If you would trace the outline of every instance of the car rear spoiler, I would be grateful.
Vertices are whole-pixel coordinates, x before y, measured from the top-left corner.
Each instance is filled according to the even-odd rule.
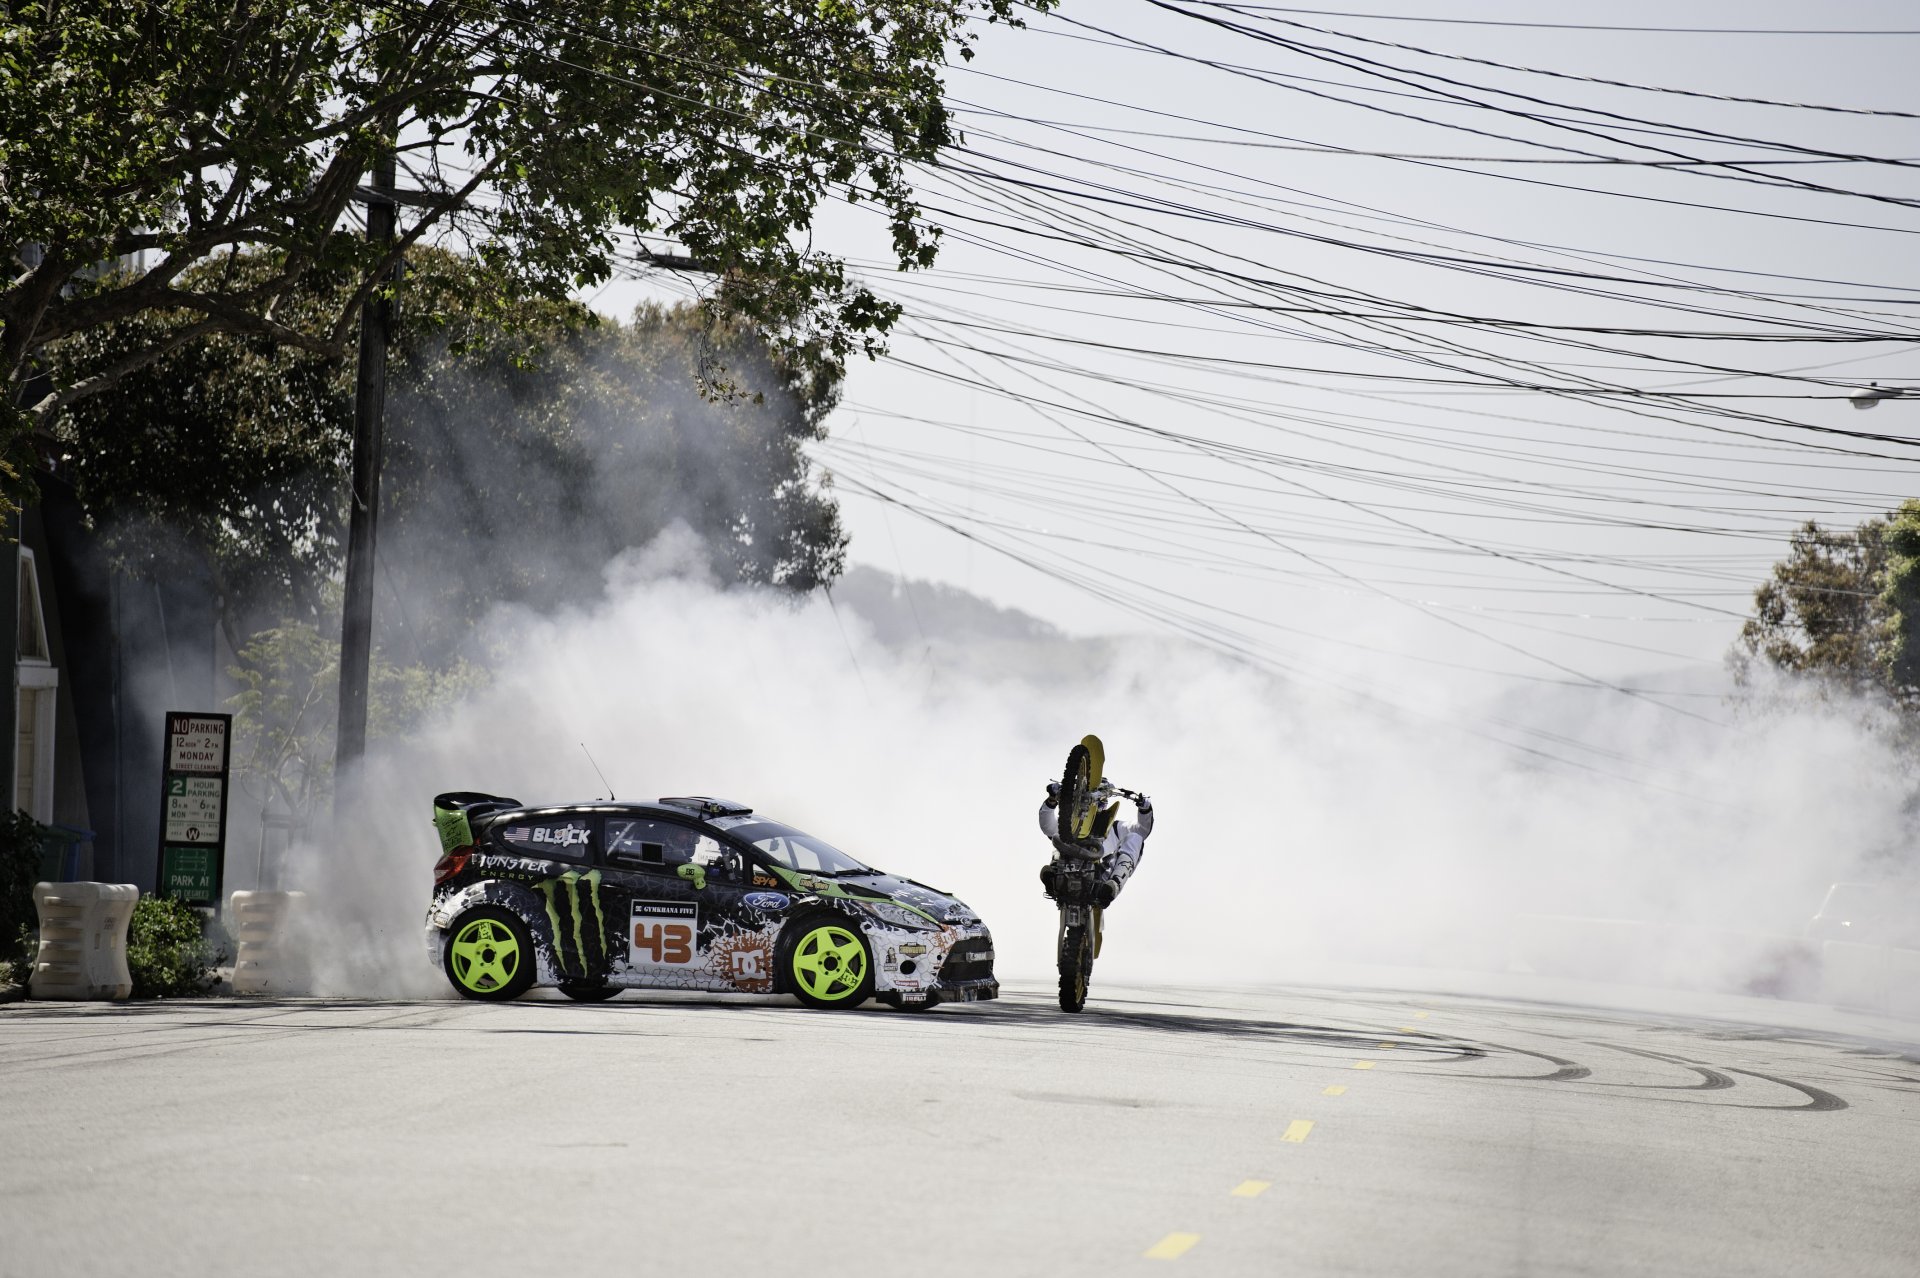
[[[518,800],[479,792],[448,792],[435,796],[433,821],[440,835],[443,853],[451,853],[476,843],[473,827],[474,820],[522,806]]]

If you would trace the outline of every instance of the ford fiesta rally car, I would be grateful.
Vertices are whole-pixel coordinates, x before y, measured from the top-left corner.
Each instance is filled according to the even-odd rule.
[[[460,791],[436,797],[434,818],[443,842],[427,924],[428,950],[460,995],[481,1000],[513,999],[534,985],[554,986],[576,1001],[600,1001],[627,987],[792,994],[813,1007],[852,1008],[873,997],[898,1007],[993,999],[998,992],[990,933],[970,908],[947,894],[867,866],[816,837],[755,814],[747,806],[700,796],[636,803],[605,802],[531,807],[497,796]]]

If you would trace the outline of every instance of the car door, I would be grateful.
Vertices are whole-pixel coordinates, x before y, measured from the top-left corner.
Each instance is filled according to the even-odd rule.
[[[617,917],[609,917],[600,871],[594,867],[598,821],[595,814],[577,809],[549,809],[526,813],[494,827],[491,837],[497,849],[519,859],[515,868],[501,873],[501,877],[526,882],[542,901],[552,933],[555,965],[563,979],[590,983],[604,977],[615,954]]]
[[[780,933],[794,900],[791,889],[774,873],[759,852],[724,835],[715,838],[710,835],[695,855],[711,864],[705,887],[711,905],[710,928],[703,939],[713,956],[713,972],[728,979],[728,988],[741,992],[766,993],[774,989],[774,957]]]
[[[743,859],[713,836],[689,824],[657,816],[610,814],[605,819],[602,864],[613,908],[626,920],[624,965],[616,959],[617,982],[650,987],[725,990],[736,988],[728,936],[736,931],[744,880]]]

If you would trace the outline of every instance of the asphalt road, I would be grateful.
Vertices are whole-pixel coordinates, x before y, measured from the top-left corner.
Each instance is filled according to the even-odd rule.
[[[1247,1274],[1920,1275],[1920,1048],[1723,1022],[1469,999],[1341,992],[1100,988],[1094,1004],[1083,1017],[1061,1015],[1041,987],[1014,987],[1000,1003],[923,1012],[813,1013],[782,1003],[633,994],[597,1007],[528,999],[512,1005],[231,1000],[134,1005],[15,1004],[0,1007],[0,1275],[691,1274],[1099,1275],[1164,1272]]]

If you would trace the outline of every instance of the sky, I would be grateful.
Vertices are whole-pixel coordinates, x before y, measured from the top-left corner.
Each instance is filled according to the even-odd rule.
[[[1177,633],[1307,683],[1342,678],[1357,651],[1408,676],[1501,689],[1715,688],[1755,587],[1805,519],[1848,527],[1914,494],[1920,403],[1854,411],[1843,396],[1866,381],[1920,382],[1920,281],[1910,267],[1920,175],[1890,161],[1920,162],[1913,75],[1920,25],[1903,4],[1357,4],[1342,10],[1073,0],[1021,31],[992,30],[947,83],[965,143],[917,184],[946,245],[934,270],[890,271],[882,225],[859,211],[827,210],[813,234],[907,309],[885,360],[855,363],[819,459],[842,495],[855,562],[961,586],[1077,633]],[[617,313],[666,280],[603,289],[593,304]]]

